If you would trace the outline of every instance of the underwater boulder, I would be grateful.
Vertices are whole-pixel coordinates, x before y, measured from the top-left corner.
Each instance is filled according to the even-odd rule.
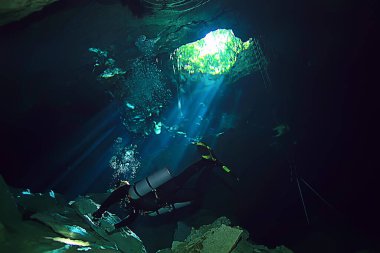
[[[125,229],[110,234],[105,231],[113,226],[112,225],[121,220],[116,216],[108,212],[108,216],[101,220],[99,224],[94,224],[88,215],[97,209],[97,204],[88,197],[79,197],[74,201],[68,203],[64,201],[63,197],[51,192],[45,194],[37,193],[33,193],[28,190],[10,190],[0,175],[0,252],[16,252],[20,253],[25,252],[29,253],[40,252],[50,253],[57,252],[75,252],[79,251],[108,253],[115,252],[142,253],[146,252],[145,248],[141,240],[132,231]]]
[[[77,217],[73,217],[73,215],[54,213],[44,212],[46,213],[37,213],[31,216],[31,218],[35,219],[45,224],[53,229],[57,233],[62,236],[75,240],[81,240],[86,242],[99,244],[113,246],[113,244],[108,242],[104,240],[100,237],[95,234],[90,232],[91,227],[84,223]]]
[[[16,252],[20,253],[25,252],[31,253],[38,252],[48,252],[60,249],[63,244],[48,240],[44,237],[54,237],[58,235],[51,230],[51,229],[38,222],[23,219],[22,215],[17,205],[17,199],[0,175],[0,252]]]
[[[57,1],[58,0],[17,0],[19,1],[11,0],[2,0],[0,4],[0,26],[15,21],[19,20],[29,15],[34,12],[39,11],[45,6]]]
[[[48,211],[52,212],[57,211],[62,211],[67,206],[67,202],[62,195],[55,193],[51,191],[47,193],[33,193],[28,189],[24,190],[20,189],[11,189],[12,193],[15,198],[17,205],[22,213],[29,213],[44,212]]]
[[[146,252],[145,248],[141,240],[134,232],[130,230],[126,227],[119,230],[118,232],[109,233],[105,232],[113,229],[113,224],[117,223],[121,221],[121,219],[115,215],[108,212],[107,211],[105,217],[100,220],[99,224],[94,224],[90,218],[89,215],[96,211],[98,208],[98,206],[93,200],[86,196],[87,197],[80,196],[74,201],[69,204],[75,209],[77,213],[81,215],[96,233],[102,237],[114,243],[121,252],[136,253],[142,253]]]
[[[213,253],[215,252],[222,253],[292,253],[293,252],[284,246],[279,246],[274,249],[270,249],[265,246],[259,245],[255,245],[248,241],[249,233],[245,230],[237,226],[231,226],[231,222],[225,217],[220,217],[211,224],[202,226],[198,229],[193,228],[189,236],[183,241],[173,241],[171,249],[166,249],[160,250],[156,253],[189,253],[193,252],[208,253]]]
[[[181,221],[177,222],[177,227],[174,234],[173,239],[174,237],[174,241],[182,241],[186,239],[187,237],[191,232],[191,227],[186,225],[184,222],[179,222]]]
[[[3,231],[5,226],[11,226],[9,227],[17,226],[21,221],[21,216],[20,212],[19,212],[16,204],[15,199],[11,193],[11,192],[4,180],[2,176],[0,174],[0,201],[1,205],[0,212],[0,223],[3,225],[0,225],[0,231]]]

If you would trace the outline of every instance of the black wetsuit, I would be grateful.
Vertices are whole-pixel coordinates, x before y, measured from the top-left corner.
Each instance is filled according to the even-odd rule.
[[[125,185],[118,188],[114,191],[111,194],[103,203],[99,209],[92,215],[98,218],[112,205],[123,200],[127,200],[129,202],[126,206],[128,217],[115,225],[115,228],[119,228],[130,224],[140,213],[148,211],[156,211],[161,208],[176,203],[190,201],[196,201],[201,196],[202,182],[202,178],[206,173],[210,171],[215,167],[222,167],[221,162],[204,159],[201,159],[188,167],[180,174],[157,188],[155,192],[151,192],[136,200],[131,199],[127,197],[129,191],[130,185]],[[197,177],[195,186],[190,189],[186,189],[183,187],[192,177]]]

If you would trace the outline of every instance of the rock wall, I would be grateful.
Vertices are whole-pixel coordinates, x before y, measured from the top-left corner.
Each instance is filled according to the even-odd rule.
[[[62,196],[51,191],[45,194],[37,193],[32,193],[28,190],[10,190],[0,175],[0,252],[36,253],[73,252],[81,251],[110,253],[115,252],[140,253],[146,253],[143,243],[135,233],[126,227],[111,233],[106,231],[112,230],[114,224],[121,221],[116,215],[106,212],[105,216],[96,224],[91,220],[91,214],[99,207],[92,199],[97,196],[80,196],[74,201],[67,203]],[[156,253],[269,253],[293,253],[288,248],[281,246],[271,250],[265,246],[252,244],[249,240],[249,235],[247,231],[237,226],[231,226],[231,222],[225,217],[220,217],[211,224],[202,226],[197,229],[191,229],[184,224],[180,223],[174,237],[171,248],[161,250]]]
[[[127,228],[122,229],[113,233],[107,233],[107,229],[120,220],[118,217],[108,213],[107,218],[102,219],[100,224],[94,224],[88,215],[94,211],[99,207],[88,197],[79,197],[74,201],[67,203],[62,196],[51,191],[45,194],[37,193],[32,193],[28,190],[15,190],[11,191],[0,175],[0,252],[36,253],[71,252],[83,251],[90,252],[101,252],[106,253],[111,252],[146,253],[145,247],[139,237]]]
[[[34,12],[41,10],[45,6],[57,1],[58,0],[0,0],[0,26],[7,24],[11,22],[19,20],[25,17]]]

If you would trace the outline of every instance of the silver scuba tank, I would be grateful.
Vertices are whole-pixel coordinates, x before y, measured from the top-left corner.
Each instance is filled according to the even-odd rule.
[[[165,169],[162,169],[139,181],[132,186],[130,188],[128,193],[132,199],[136,200],[150,192],[155,190],[158,187],[170,180],[172,177],[168,169],[164,168]]]
[[[161,208],[155,211],[149,212],[148,215],[151,216],[156,216],[162,214],[163,214],[174,211],[174,210],[187,206],[191,204],[191,201],[185,201],[187,202],[182,202],[171,204],[167,206]]]

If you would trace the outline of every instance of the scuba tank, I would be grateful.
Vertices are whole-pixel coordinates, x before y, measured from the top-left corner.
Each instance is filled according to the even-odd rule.
[[[168,169],[164,167],[164,169],[157,171],[144,179],[141,180],[136,183],[132,186],[130,188],[128,193],[133,200],[136,200],[150,192],[155,190],[158,187],[170,180],[172,177]]]
[[[159,209],[155,211],[149,212],[148,215],[151,216],[156,216],[162,214],[168,213],[180,208],[187,206],[191,204],[191,201],[187,201],[185,202],[181,202],[168,205]]]

